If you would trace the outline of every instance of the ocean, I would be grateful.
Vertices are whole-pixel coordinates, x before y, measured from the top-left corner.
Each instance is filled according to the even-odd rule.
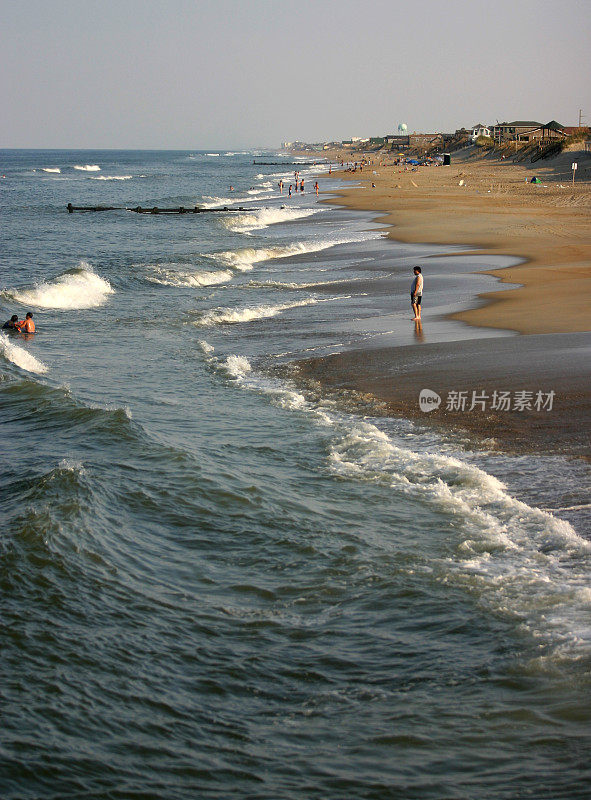
[[[254,800],[588,798],[591,776],[590,701],[591,609],[588,463],[558,455],[510,455],[406,420],[373,414],[369,406],[301,385],[284,370],[291,362],[384,341],[417,345],[407,302],[414,262],[446,267],[429,286],[441,312],[467,305],[478,291],[496,284],[490,276],[471,276],[476,261],[449,248],[391,243],[370,216],[319,203],[312,188],[317,175],[323,192],[339,186],[326,165],[298,167],[276,152],[78,151],[1,151],[0,160],[2,246],[0,296],[3,319],[32,310],[38,331],[33,338],[0,333],[0,417],[5,468],[0,481],[3,524],[0,570],[0,796],[5,800],[44,798],[247,798]],[[244,211],[165,216],[130,213],[125,207],[196,206],[242,206]],[[445,319],[443,312],[424,333],[443,341],[490,334]],[[67,202],[77,206],[112,205],[122,210],[67,214]],[[286,197],[296,168],[305,180],[305,193]],[[385,276],[401,287],[398,294],[383,290]]]

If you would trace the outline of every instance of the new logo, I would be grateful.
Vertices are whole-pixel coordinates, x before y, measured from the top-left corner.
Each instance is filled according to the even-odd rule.
[[[421,411],[426,412],[426,413],[438,409],[441,403],[441,397],[435,392],[429,389],[421,389],[419,396],[419,404]]]

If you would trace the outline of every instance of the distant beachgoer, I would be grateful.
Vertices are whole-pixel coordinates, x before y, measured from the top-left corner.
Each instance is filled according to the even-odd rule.
[[[376,188],[376,184],[372,182],[371,186],[372,188]]]
[[[329,166],[329,175],[330,175],[332,171],[332,167],[330,164]]]
[[[229,188],[229,189],[232,193],[234,191],[234,187],[231,185]]]
[[[291,197],[292,195],[292,184],[289,185],[288,196]]]
[[[314,186],[316,194],[317,198],[319,194],[319,186],[317,181],[316,181]]]
[[[18,321],[18,317],[15,313],[11,318],[11,319],[7,321],[3,324],[2,329],[7,329],[12,330],[10,329],[20,330]]]
[[[281,179],[278,184],[280,193],[282,194],[283,190],[283,180]]]
[[[303,193],[304,193],[304,179],[302,179],[300,183],[300,192]]]
[[[424,284],[421,267],[415,266],[413,270],[415,276],[411,288],[411,305],[415,315],[413,321],[421,320],[421,307],[423,288],[423,282]]]

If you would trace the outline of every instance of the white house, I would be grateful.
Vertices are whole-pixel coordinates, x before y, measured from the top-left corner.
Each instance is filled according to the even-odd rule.
[[[471,132],[471,141],[474,142],[481,136],[487,137],[491,137],[491,129],[481,123],[480,123],[472,127]]]

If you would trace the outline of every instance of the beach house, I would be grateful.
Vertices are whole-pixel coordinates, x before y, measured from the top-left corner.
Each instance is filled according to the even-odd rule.
[[[554,120],[544,124],[534,121],[518,121],[498,123],[493,127],[492,132],[493,138],[500,140],[506,140],[526,142],[531,142],[544,139],[562,139],[565,135],[564,130],[564,126]]]
[[[478,138],[483,137],[491,137],[491,128],[481,123],[477,123],[479,124],[472,126],[471,131],[470,138],[472,142],[475,142]]]

